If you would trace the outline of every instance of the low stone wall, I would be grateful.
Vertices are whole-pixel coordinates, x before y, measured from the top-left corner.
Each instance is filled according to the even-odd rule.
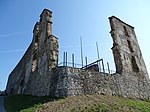
[[[113,95],[131,98],[145,99],[149,99],[150,97],[150,82],[146,77],[142,77],[140,76],[144,76],[139,73],[130,73],[124,72],[121,74],[113,74],[101,73],[92,71],[69,67],[58,67],[53,69],[49,69],[46,67],[44,67],[45,72],[41,72],[44,74],[40,74],[41,69],[37,69],[34,73],[30,74],[30,78],[29,78],[27,83],[25,83],[24,88],[24,92],[22,89],[23,94],[24,94],[30,94],[38,96],[47,96],[58,97],[71,96],[85,94],[98,94]],[[17,78],[11,79],[13,78],[10,74],[10,78],[11,82],[7,84],[9,85],[7,87],[7,91],[10,95],[15,94],[22,94],[22,93],[18,93],[20,83],[21,79],[22,78],[28,74],[27,69],[24,70],[26,70],[25,74],[22,70],[24,69],[20,69],[20,71],[14,72],[17,70],[15,70],[11,73],[14,75],[16,74],[21,75]],[[13,93],[11,93],[11,88],[9,87],[13,87]],[[29,64],[25,63],[23,65],[27,65]],[[27,56],[29,55],[24,55]]]
[[[85,94],[93,94],[97,93],[98,94],[115,95],[125,97],[134,98],[145,99],[149,99],[150,97],[150,85],[149,80],[143,77],[140,77],[140,74],[133,73],[113,74],[109,74],[96,72],[85,70],[75,68],[67,67],[59,67],[54,70],[53,71],[53,75],[51,75],[51,79],[50,83],[49,94],[51,96],[58,96],[56,97],[69,96]]]

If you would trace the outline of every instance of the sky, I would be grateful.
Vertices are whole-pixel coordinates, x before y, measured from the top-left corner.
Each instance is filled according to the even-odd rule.
[[[113,15],[119,18],[130,25],[135,27],[135,31],[149,74],[150,74],[150,62],[149,57],[150,57],[148,48],[150,40],[149,36],[150,24],[150,1],[148,0],[60,0],[1,0],[0,3],[0,90],[5,90],[7,83],[8,77],[11,72],[17,64],[25,52],[32,40],[33,35],[32,31],[35,24],[39,19],[41,12],[46,8],[52,11],[53,13],[52,17],[53,21],[53,35],[58,36],[59,44],[59,63],[63,62],[63,52],[68,52],[68,61],[71,62],[71,56],[73,52],[75,55],[75,63],[81,64],[80,49],[80,38],[82,38],[83,48],[83,57],[88,57],[88,63],[90,63],[97,60],[96,41],[98,44],[100,54],[100,58],[103,58],[105,63],[105,68],[107,68],[106,63],[109,62],[110,68],[111,70],[115,70],[115,66],[111,49],[112,45],[112,39],[110,33],[110,27],[108,17]]]

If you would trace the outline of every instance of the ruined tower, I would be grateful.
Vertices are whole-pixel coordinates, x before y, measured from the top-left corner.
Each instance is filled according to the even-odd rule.
[[[115,65],[116,65],[116,69],[117,73],[128,72],[134,72],[139,73],[143,76],[147,77],[148,79],[148,75],[147,71],[143,58],[140,48],[138,43],[137,38],[134,31],[134,27],[131,26],[122,21],[116,17],[114,16],[113,16],[109,18],[111,27],[111,31],[110,31],[113,41],[113,45],[112,49],[114,57]]]

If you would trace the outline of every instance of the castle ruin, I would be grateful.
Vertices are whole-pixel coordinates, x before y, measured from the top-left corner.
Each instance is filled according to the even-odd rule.
[[[114,57],[116,68],[116,74],[111,74],[90,70],[85,69],[66,66],[58,66],[58,52],[59,54],[58,45],[58,38],[52,35],[52,12],[45,8],[40,16],[40,21],[36,23],[33,32],[33,39],[29,47],[22,58],[18,64],[14,69],[9,76],[6,91],[8,95],[23,94],[30,94],[38,96],[47,96],[58,97],[78,95],[85,94],[99,94],[114,95],[131,98],[150,99],[150,83],[148,75],[146,68],[138,42],[134,31],[134,27],[130,26],[119,19],[117,17],[113,16],[109,18],[111,27],[111,35],[113,39],[113,45],[112,49]]]

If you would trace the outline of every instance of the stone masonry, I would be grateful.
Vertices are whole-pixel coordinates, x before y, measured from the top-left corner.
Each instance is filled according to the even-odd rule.
[[[8,82],[7,84],[6,91],[8,95],[23,94],[30,94],[38,96],[49,96],[56,97],[71,96],[85,94],[99,94],[114,95],[131,98],[150,99],[150,83],[148,75],[146,68],[138,42],[133,27],[125,23],[119,19],[114,16],[109,18],[111,27],[111,35],[113,39],[113,44],[112,51],[113,51],[116,68],[116,74],[109,74],[91,70],[87,70],[83,69],[64,66],[58,66],[58,38],[52,35],[52,12],[45,8],[40,16],[40,21],[36,23],[33,32],[33,40],[26,52],[18,64],[9,76]]]
[[[134,72],[138,73],[140,72],[143,77],[147,77],[148,80],[148,75],[147,71],[143,58],[140,48],[138,43],[137,38],[134,31],[134,27],[131,26],[125,23],[119,19],[113,16],[109,18],[111,27],[111,32],[110,32],[113,39],[113,46],[112,48],[115,62],[116,66],[117,73],[127,72]]]
[[[52,12],[46,9],[45,8],[40,16],[40,21],[36,23],[33,32],[33,40],[31,44],[26,52],[23,57],[15,68],[10,75],[8,80],[8,84],[6,90],[8,93],[9,94],[22,94],[26,93],[40,95],[48,95],[49,84],[51,69],[56,67],[58,64],[58,41],[57,37],[53,36],[52,33]]]

